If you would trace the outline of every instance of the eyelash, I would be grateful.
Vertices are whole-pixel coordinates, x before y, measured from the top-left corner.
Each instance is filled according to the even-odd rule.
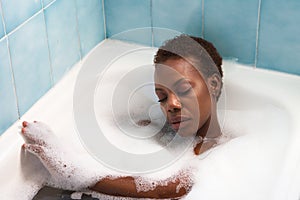
[[[177,92],[179,96],[185,95],[189,93],[191,89],[192,88],[188,88],[186,91],[182,92]],[[167,97],[166,97],[162,99],[159,99],[158,102],[161,103],[167,100]]]
[[[177,92],[179,96],[180,95],[184,95],[188,93],[191,89],[191,87],[188,88],[188,89],[182,92]]]
[[[158,100],[159,104],[160,103],[164,102],[167,98],[168,97],[161,99]]]

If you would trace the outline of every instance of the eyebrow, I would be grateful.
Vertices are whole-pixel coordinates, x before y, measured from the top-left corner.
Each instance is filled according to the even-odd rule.
[[[155,91],[163,91],[163,89],[159,88],[155,88]]]

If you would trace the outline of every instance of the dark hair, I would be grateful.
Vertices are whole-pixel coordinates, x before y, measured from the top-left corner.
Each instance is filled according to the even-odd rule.
[[[213,44],[201,38],[191,36],[183,34],[165,42],[159,49],[156,54],[154,58],[154,64],[161,64],[170,59],[182,58],[184,59],[191,58],[196,61],[198,66],[194,66],[201,71],[206,78],[214,74],[214,73],[218,73],[223,78],[222,63],[222,58]],[[212,60],[215,66],[211,66],[211,62]],[[203,53],[203,48],[207,51]]]

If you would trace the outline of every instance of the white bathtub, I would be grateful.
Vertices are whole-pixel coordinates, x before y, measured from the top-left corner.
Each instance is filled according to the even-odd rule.
[[[224,61],[224,67],[225,75],[223,93],[219,103],[219,109],[221,125],[231,123],[243,136],[236,139],[213,153],[203,160],[203,165],[199,171],[198,183],[185,199],[262,199],[299,200],[300,186],[300,108],[298,104],[300,99],[300,77],[277,72],[258,69],[247,66],[243,66],[232,61]],[[108,66],[109,62],[121,55],[118,59],[126,66],[142,65],[151,63],[155,49],[147,48],[118,41],[106,40],[95,48],[82,62],[77,64],[63,79],[42,98],[18,121],[5,132],[0,138],[0,174],[1,180],[0,199],[19,199],[17,195],[29,193],[37,180],[33,171],[28,170],[27,166],[21,166],[21,147],[23,140],[18,133],[22,120],[30,121],[37,120],[47,122],[57,134],[62,141],[70,142],[77,146],[76,151],[83,153],[87,152],[81,143],[76,131],[73,106],[74,86],[80,83],[80,77],[85,67],[98,73],[101,72],[103,66]],[[97,76],[91,76],[86,86],[97,84]],[[264,127],[264,130],[257,130],[258,127]],[[238,149],[241,153],[235,154]],[[232,118],[227,120],[228,116]]]

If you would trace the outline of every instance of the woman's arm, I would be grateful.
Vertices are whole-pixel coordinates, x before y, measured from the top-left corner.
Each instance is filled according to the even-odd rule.
[[[23,148],[37,156],[51,175],[51,177],[49,181],[50,185],[54,185],[64,189],[75,190],[79,190],[86,188],[108,195],[143,198],[179,198],[188,193],[192,184],[192,180],[188,174],[188,171],[181,171],[177,174],[164,180],[154,181],[156,183],[154,188],[150,181],[141,177],[130,177],[130,176],[114,178],[108,175],[102,176],[104,174],[95,172],[89,168],[81,167],[81,163],[76,162],[71,153],[67,152],[62,153],[61,145],[55,137],[49,127],[40,122],[36,122],[32,123],[24,122],[23,127],[21,132],[26,142],[23,146]],[[136,185],[136,182],[148,186],[144,191],[140,184]]]
[[[135,181],[133,177],[128,176],[126,177],[117,178],[113,179],[109,178],[104,178],[97,183],[91,188],[92,190],[109,195],[128,197],[143,198],[155,198],[159,199],[166,198],[179,198],[187,194],[187,193],[190,188],[188,187],[181,187],[178,192],[176,188],[180,187],[179,185],[181,181],[179,176],[174,180],[176,181],[168,181],[166,185],[160,185],[156,186],[153,190],[145,191],[139,191],[138,193]]]

